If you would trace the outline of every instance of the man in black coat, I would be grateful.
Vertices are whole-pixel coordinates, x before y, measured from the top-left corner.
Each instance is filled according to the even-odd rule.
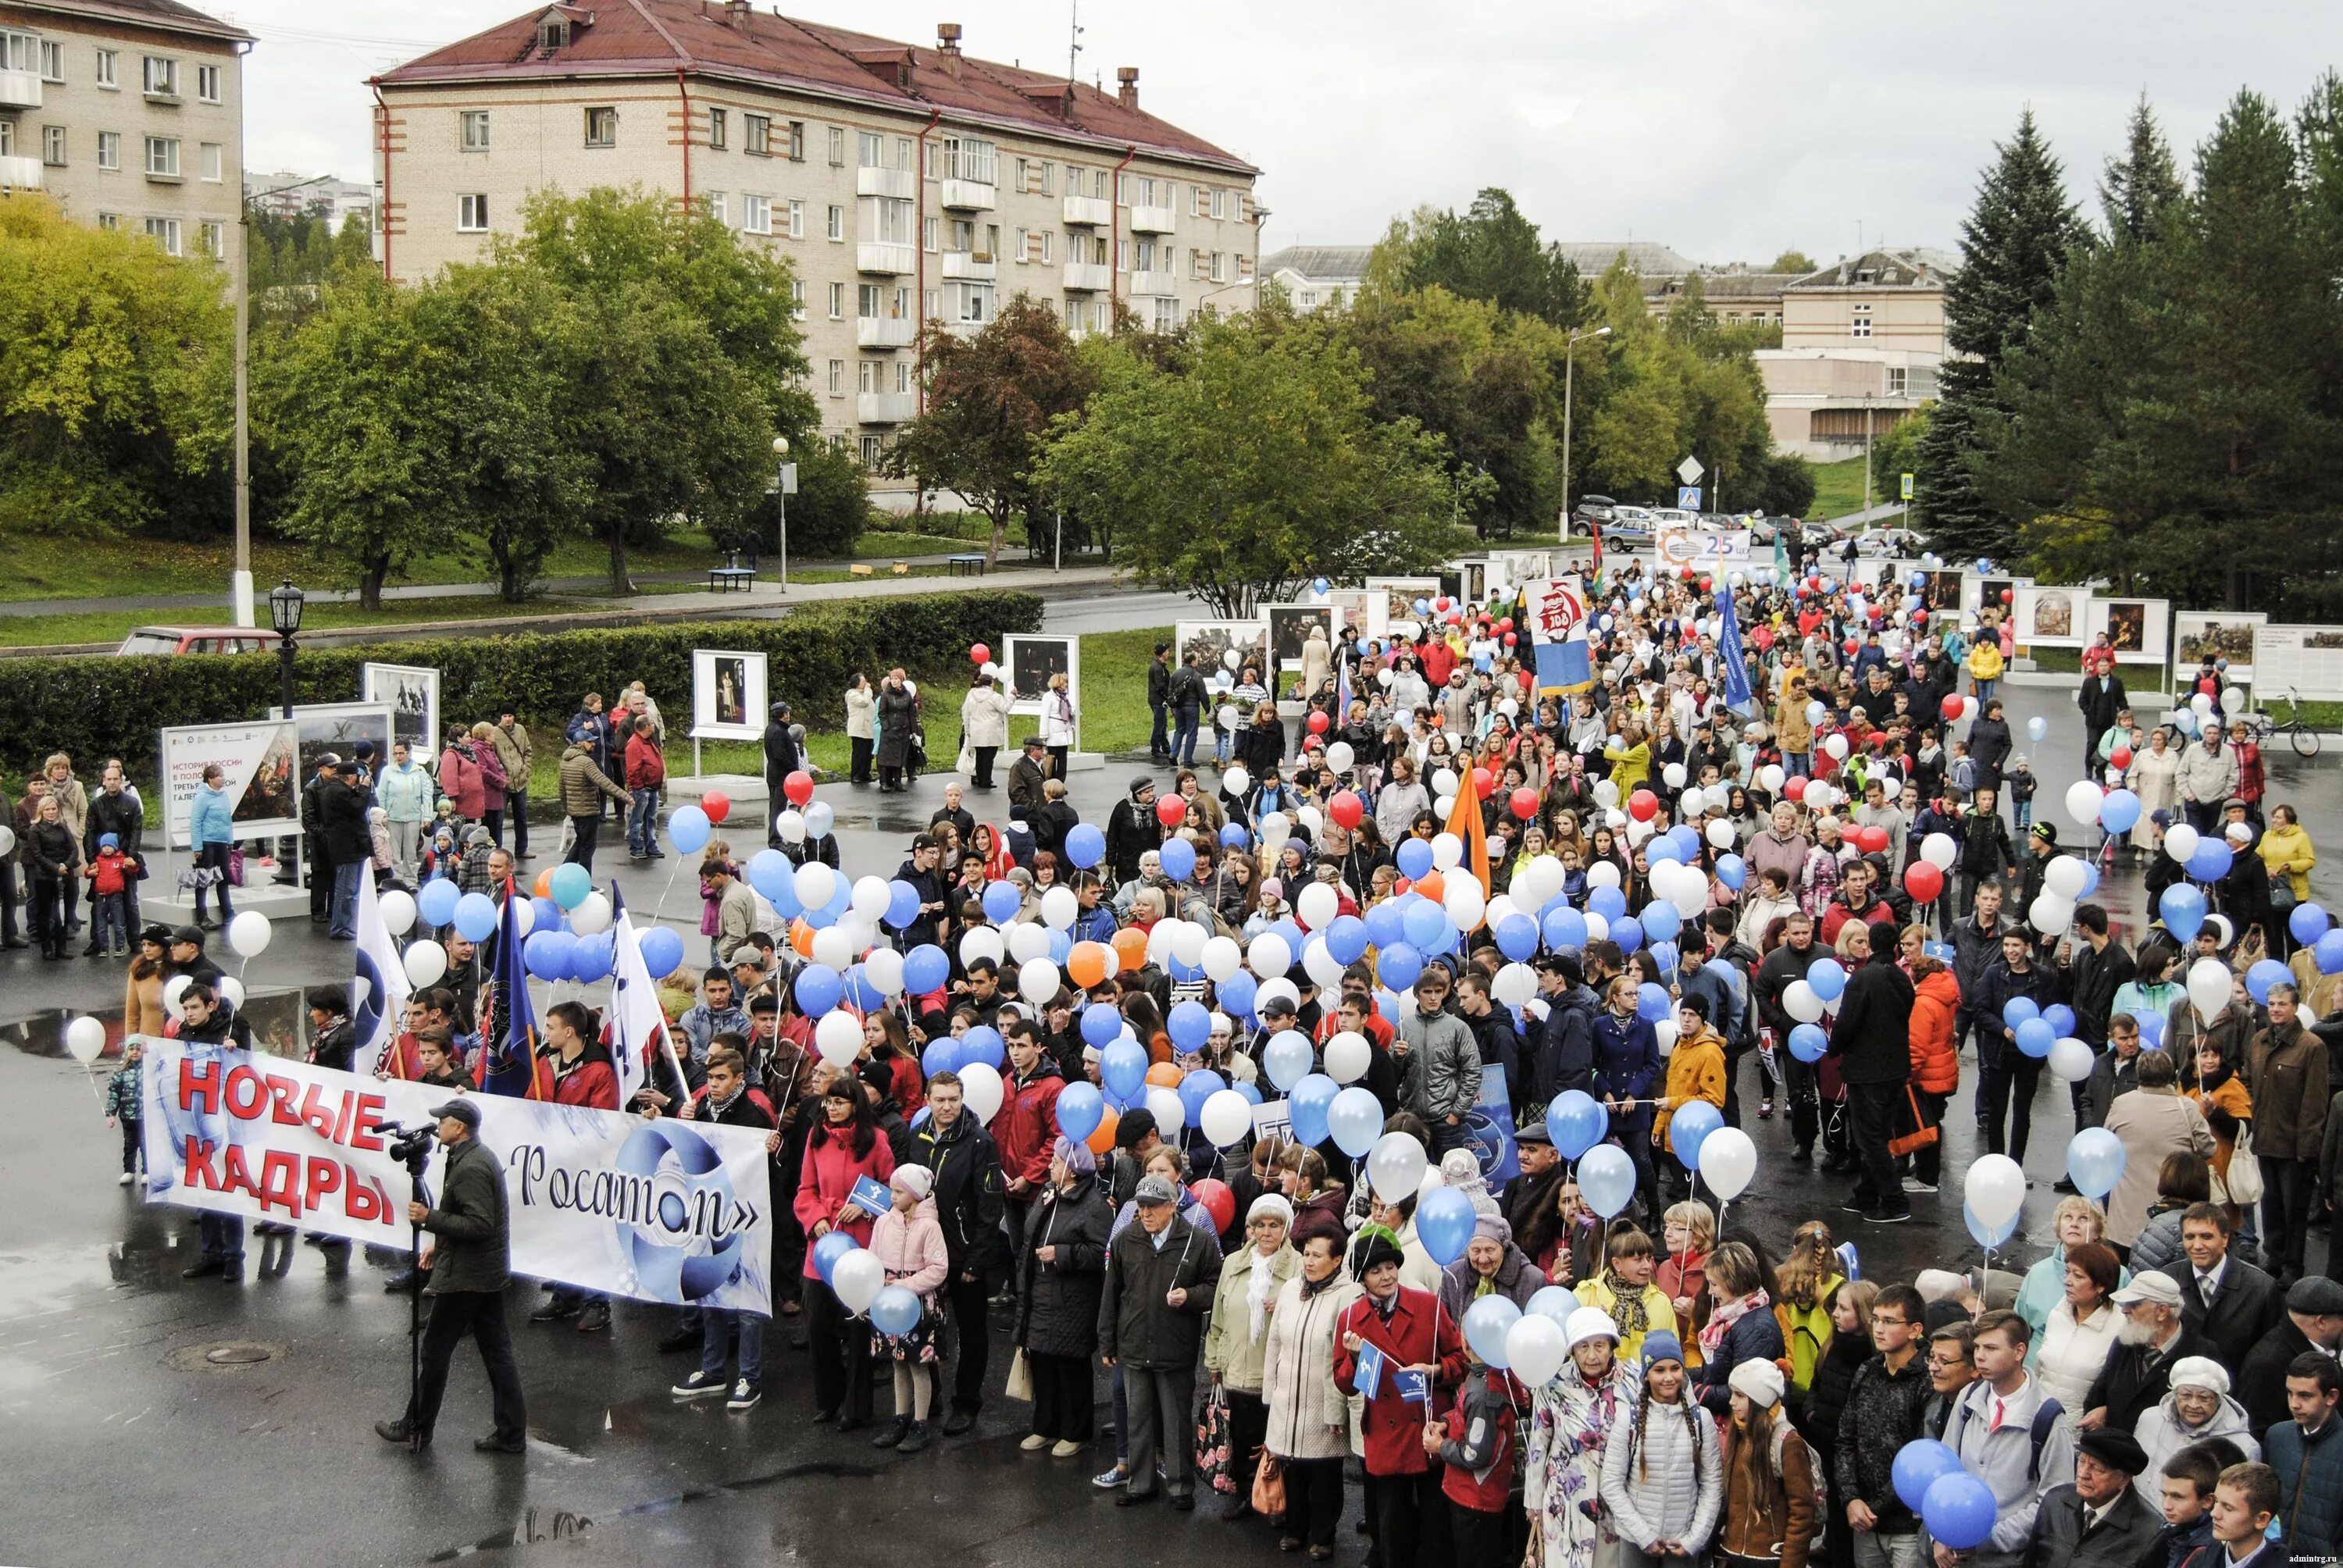
[[[2083,754],[2085,778],[2096,779],[2101,771],[2097,750],[2101,739],[2129,703],[2124,683],[2115,675],[2112,658],[2099,659],[2095,669],[2086,672],[2076,699],[2083,719],[2084,740]]]
[[[2239,1370],[2235,1396],[2246,1409],[2252,1432],[2258,1440],[2273,1424],[2289,1419],[2286,1390],[2286,1369],[2297,1355],[2315,1350],[2332,1356],[2343,1341],[2343,1282],[2319,1275],[2306,1275],[2288,1289],[2284,1299],[2285,1315],[2247,1354]]]
[[[2216,1358],[2214,1342],[2185,1323],[2182,1290],[2168,1274],[2156,1270],[2137,1273],[2111,1298],[2122,1315],[2117,1345],[2113,1346],[2084,1400],[2084,1418],[2112,1431],[2132,1432],[2143,1412],[2157,1404],[2168,1391],[2171,1369],[2181,1361],[2191,1357]]]
[[[1147,700],[1151,718],[1150,746],[1151,760],[1160,765],[1172,760],[1167,729],[1167,723],[1172,668],[1170,662],[1172,644],[1159,641],[1154,647],[1147,675]]]
[[[894,877],[917,890],[920,900],[918,917],[902,931],[900,940],[906,951],[917,946],[938,943],[949,908],[944,875],[939,869],[940,849],[934,839],[924,831],[912,839],[910,858],[900,865]]]
[[[1814,1066],[1795,1060],[1786,1050],[1787,1038],[1796,1022],[1785,1011],[1782,1001],[1790,984],[1804,979],[1809,967],[1827,955],[1815,943],[1815,925],[1812,918],[1800,911],[1788,917],[1782,942],[1758,965],[1754,984],[1762,1028],[1770,1030],[1783,1074],[1793,1143],[1792,1160],[1802,1162],[1811,1160],[1813,1143],[1820,1132],[1821,1121],[1816,1076]]]
[[[1594,994],[1586,986],[1581,960],[1571,953],[1544,954],[1536,960],[1540,995],[1549,1010],[1533,1032],[1534,1046],[1523,1066],[1528,1083],[1525,1107],[1549,1105],[1554,1098],[1571,1089],[1591,1091],[1594,1086],[1594,1029],[1598,1009]]]
[[[802,769],[803,764],[791,723],[791,707],[786,700],[770,704],[769,722],[762,738],[765,779],[768,789],[768,847],[781,848],[781,840],[771,822],[789,805],[783,788],[789,776]]]
[[[1911,1071],[1909,1030],[1915,998],[1914,984],[1896,963],[1893,948],[1881,949],[1865,938],[1852,950],[1866,958],[1846,981],[1827,1050],[1839,1059],[1848,1098],[1852,1141],[1859,1164],[1856,1186],[1846,1206],[1875,1223],[1896,1223],[1909,1219],[1911,1211],[1888,1147],[1896,1112]]]
[[[2103,1429],[2083,1432],[2077,1441],[2075,1482],[2052,1487],[2042,1495],[2025,1562],[2027,1568],[2127,1568],[2148,1560],[2162,1532],[2159,1512],[2148,1505],[2132,1483],[2150,1463],[2141,1443],[2127,1431]]]
[[[1105,832],[1106,852],[1116,885],[1131,881],[1139,876],[1141,855],[1161,845],[1162,836],[1155,813],[1156,788],[1153,779],[1141,775],[1133,779],[1124,800],[1117,802],[1111,811]]]
[[[304,839],[303,853],[308,864],[310,919],[315,923],[326,924],[331,920],[334,886],[333,862],[324,838],[323,792],[331,783],[339,758],[329,751],[318,758],[316,774],[301,787],[299,813]]]
[[[2227,1214],[2219,1205],[2199,1201],[2184,1211],[2180,1225],[2181,1244],[2188,1261],[2186,1270],[2177,1261],[2167,1268],[2182,1286],[2184,1320],[2215,1344],[2213,1355],[2236,1379],[2252,1348],[2285,1317],[2284,1298],[2274,1279],[2260,1267],[2231,1254]]]
[[[355,941],[359,879],[367,873],[372,849],[367,792],[357,784],[357,766],[354,760],[337,763],[335,776],[320,784],[317,796],[322,823],[322,840],[331,869],[332,899],[328,934],[332,940]]]
[[[128,789],[119,759],[109,759],[104,767],[100,790],[90,797],[86,812],[83,849],[85,862],[94,864],[103,835],[115,834],[118,849],[136,864],[139,873],[145,869],[142,844],[144,827],[143,803]],[[134,932],[141,929],[136,873],[125,878],[125,930]],[[98,956],[93,920],[91,942],[84,950],[84,957]],[[90,897],[96,898],[94,879]]]
[[[988,1131],[964,1111],[961,1085],[957,1074],[943,1071],[927,1081],[927,1103],[931,1115],[913,1137],[909,1159],[935,1171],[934,1198],[947,1246],[950,1271],[944,1291],[959,1332],[950,1414],[941,1428],[946,1435],[963,1434],[973,1426],[981,1406],[990,1339],[987,1317],[988,1275],[1003,1276],[1009,1265],[1001,1159]]]

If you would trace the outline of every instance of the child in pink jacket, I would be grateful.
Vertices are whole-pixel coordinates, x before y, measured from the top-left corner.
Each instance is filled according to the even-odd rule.
[[[873,1355],[891,1360],[897,1415],[877,1436],[873,1445],[915,1453],[929,1446],[928,1417],[933,1383],[932,1365],[939,1358],[938,1336],[941,1322],[936,1297],[949,1272],[948,1251],[932,1191],[934,1172],[925,1166],[907,1164],[896,1167],[890,1179],[892,1206],[874,1225],[869,1248],[883,1265],[887,1288],[870,1310],[874,1324]],[[893,1287],[909,1292],[919,1307],[916,1321],[906,1327],[890,1305],[900,1306]]]

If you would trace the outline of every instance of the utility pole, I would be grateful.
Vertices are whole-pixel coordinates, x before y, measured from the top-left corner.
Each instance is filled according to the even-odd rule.
[[[231,594],[233,623],[241,628],[256,626],[250,535],[248,424],[248,357],[250,205],[240,190],[236,251],[231,261],[235,318],[234,517],[236,556]],[[245,142],[243,128],[245,94],[241,68],[250,46],[239,45],[236,91],[239,116],[237,179],[241,186]]]
[[[1873,445],[1873,407],[1871,393],[1866,392],[1864,400],[1865,431],[1865,482],[1862,510],[1867,513],[1873,503],[1872,448]]]

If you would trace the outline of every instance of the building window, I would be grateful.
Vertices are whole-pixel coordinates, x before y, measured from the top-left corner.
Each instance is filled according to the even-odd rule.
[[[64,45],[60,41],[43,40],[39,46],[39,70],[43,80],[62,84],[65,79]]]
[[[1113,182],[1113,199],[1116,206],[1129,206],[1129,190],[1128,176],[1121,173],[1115,173]]]
[[[770,202],[768,196],[756,194],[743,194],[743,232],[760,235],[770,235]]]
[[[1180,325],[1180,303],[1176,298],[1160,297],[1155,300],[1154,319],[1154,329],[1159,332],[1175,332]]]
[[[1054,246],[1054,231],[1045,230],[1041,233],[1041,261],[1045,265],[1053,264]]]
[[[148,136],[145,138],[145,170],[148,176],[176,179],[180,176],[179,142],[176,138]],[[58,161],[62,161],[63,145],[63,128],[51,127],[57,131]]]
[[[863,435],[860,441],[860,456],[865,467],[874,471],[879,468],[883,454],[882,438],[874,435]]]
[[[1026,265],[1031,258],[1028,253],[1030,237],[1029,231],[1022,227],[1018,227],[1014,232],[1014,259],[1017,265]]]
[[[922,244],[924,250],[930,253],[937,253],[940,249],[940,220],[934,216],[928,216],[922,219]]]
[[[792,301],[792,315],[797,319],[803,319],[807,313],[806,302],[807,297],[805,281],[800,278],[793,278],[790,284],[790,295]]]
[[[1156,271],[1157,243],[1151,238],[1141,238],[1135,242],[1135,269],[1139,271]]]
[[[840,281],[832,281],[828,285],[829,317],[833,320],[842,319],[845,285]]]
[[[200,179],[210,183],[219,183],[223,178],[223,144],[203,143],[199,145]]]
[[[1215,251],[1211,254],[1209,275],[1210,280],[1215,283],[1225,282],[1225,253]]]
[[[828,361],[828,394],[832,397],[842,397],[844,392],[845,360],[833,358]]]
[[[43,162],[49,166],[64,166],[66,162],[66,128],[62,126],[43,126]],[[171,149],[171,173],[176,174],[176,141],[169,143]],[[150,137],[150,147],[154,143]]]
[[[1021,193],[1027,190],[1031,182],[1032,171],[1032,162],[1026,157],[1019,156],[1013,159],[1013,176],[1014,188]]]
[[[108,212],[100,212],[97,216],[98,226],[105,230],[118,230],[120,223],[119,215]]]
[[[911,390],[910,376],[910,362],[909,358],[898,358],[895,363],[895,386],[894,390],[898,393],[907,393]]]
[[[931,288],[925,290],[923,297],[923,318],[930,319],[937,318],[940,313],[940,293],[938,289]]]
[[[860,200],[863,236],[879,243],[907,245],[913,243],[913,222],[914,204],[908,199],[865,197]]]
[[[472,110],[460,112],[461,148],[467,152],[487,152],[490,146],[490,126],[489,112],[486,110]]]
[[[805,160],[805,126],[803,122],[790,121],[787,123],[787,155],[790,160],[801,162]]]
[[[1856,338],[1869,338],[1872,335],[1872,318],[1871,307],[1867,305],[1857,305],[1853,307],[1853,317],[1850,335]]]
[[[882,166],[883,136],[876,133],[865,131],[858,133],[858,166],[873,168]]]
[[[804,206],[801,200],[793,198],[787,201],[786,231],[788,237],[799,240],[804,237]]]
[[[175,256],[182,255],[180,221],[171,218],[149,217],[144,220],[144,229],[146,236],[159,242],[167,254]]]
[[[200,102],[215,104],[222,103],[222,68],[216,65],[200,65],[196,70],[197,94]]]
[[[569,25],[567,17],[552,15],[540,21],[538,30],[538,47],[542,51],[551,51],[566,46],[569,40]]]
[[[488,198],[485,193],[459,195],[459,208],[458,228],[459,232],[486,232],[489,227]]]
[[[618,122],[618,109],[614,106],[593,106],[584,110],[584,145],[588,147],[608,148],[616,146]]]
[[[862,360],[858,362],[858,392],[865,394],[875,393],[881,389],[879,377],[881,361]]]
[[[882,285],[866,284],[858,285],[858,317],[864,319],[876,319],[880,317],[883,294]]]
[[[1044,160],[1041,163],[1041,193],[1045,196],[1055,195],[1056,173],[1056,166],[1053,161]]]
[[[711,150],[726,150],[729,139],[729,113],[725,108],[712,107],[709,111],[708,145]]]
[[[827,206],[826,229],[826,237],[832,242],[842,242],[844,236],[844,208],[839,205],[833,204]]]
[[[766,116],[744,113],[744,151],[752,156],[770,156],[770,117]]]
[[[712,220],[721,226],[728,224],[728,202],[726,194],[719,191],[706,192],[709,214]]]
[[[1210,216],[1214,219],[1223,219],[1226,216],[1226,191],[1215,187],[1211,193],[1210,208]]]
[[[206,221],[200,226],[200,236],[202,246],[205,253],[216,260],[225,260],[225,226],[218,221]]]
[[[38,55],[39,40],[36,34],[0,31],[0,70],[26,71],[35,69]]]
[[[845,162],[845,127],[832,126],[827,128],[828,164],[832,167],[843,166]]]
[[[116,132],[99,132],[96,140],[96,153],[98,166],[103,170],[118,171],[121,166],[120,157],[121,136]],[[5,153],[14,149],[0,145],[0,153]]]
[[[1316,307],[1321,301],[1317,292],[1305,290],[1300,294],[1300,307],[1305,310]]]
[[[100,48],[96,51],[96,81],[99,86],[118,90],[117,72],[118,61],[118,51],[109,48]]]
[[[176,63],[174,58],[144,56],[144,91],[149,97],[174,98],[178,96]]]
[[[945,177],[970,183],[992,185],[997,183],[997,147],[991,141],[948,135],[943,140],[946,166]]]
[[[1885,393],[1891,397],[1902,397],[1906,394],[1908,387],[1908,373],[1906,368],[1902,367],[1887,367],[1885,370]]]

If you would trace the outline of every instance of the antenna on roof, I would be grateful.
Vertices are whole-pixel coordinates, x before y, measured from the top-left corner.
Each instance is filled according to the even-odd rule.
[[[1072,0],[1070,25],[1069,82],[1075,81],[1077,73],[1077,56],[1084,50],[1081,39],[1085,30],[1079,22],[1079,0]]]

